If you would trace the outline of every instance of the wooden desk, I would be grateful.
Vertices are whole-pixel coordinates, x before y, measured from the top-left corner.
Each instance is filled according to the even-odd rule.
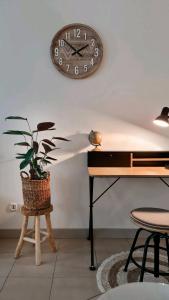
[[[169,151],[110,151],[93,151],[88,153],[88,163],[89,183],[90,201],[89,208],[90,206],[89,221],[89,237],[91,249],[91,261],[90,270],[95,270],[94,251],[94,245],[93,222],[93,208],[95,203],[122,177],[131,178],[144,178],[159,178],[163,183],[169,187],[169,185],[164,179],[165,177],[169,177]],[[93,201],[93,186],[95,177],[98,178],[112,177],[115,178],[114,182],[107,188]]]

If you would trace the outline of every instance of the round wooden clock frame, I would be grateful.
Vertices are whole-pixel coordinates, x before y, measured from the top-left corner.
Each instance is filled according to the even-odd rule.
[[[103,55],[103,46],[100,38],[96,31],[90,27],[83,24],[76,23],[65,26],[55,34],[51,44],[50,51],[52,61],[57,70],[67,77],[75,79],[80,79],[88,77],[96,71],[100,65]]]

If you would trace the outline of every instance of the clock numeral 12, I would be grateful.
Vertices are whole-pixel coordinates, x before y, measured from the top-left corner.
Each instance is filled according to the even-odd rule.
[[[74,29],[74,37],[79,38],[80,38],[80,29]]]

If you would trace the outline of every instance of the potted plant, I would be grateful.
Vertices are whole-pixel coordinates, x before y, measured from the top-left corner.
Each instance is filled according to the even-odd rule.
[[[56,140],[69,141],[68,139],[61,137],[57,137],[55,136],[50,139],[47,138],[39,139],[40,132],[47,131],[55,130],[53,122],[46,122],[38,123],[36,129],[32,130],[28,119],[18,116],[10,116],[5,119],[8,120],[18,120],[25,121],[28,127],[28,131],[18,130],[9,130],[2,133],[4,134],[20,136],[24,139],[23,140],[14,144],[23,148],[25,150],[21,153],[17,153],[16,156],[17,159],[21,160],[20,165],[21,174],[24,205],[27,209],[34,210],[47,209],[50,205],[51,194],[50,191],[50,173],[44,170],[45,166],[57,160],[56,158],[50,156],[50,154],[53,150],[57,149],[55,143]],[[29,166],[29,173],[23,170]]]

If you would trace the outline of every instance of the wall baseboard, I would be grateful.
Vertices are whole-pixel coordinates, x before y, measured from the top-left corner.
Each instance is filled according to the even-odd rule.
[[[111,229],[105,228],[101,228],[103,229],[95,229],[94,232],[96,238],[133,238],[135,234],[136,230],[137,229],[132,228],[128,229],[115,228]],[[80,229],[76,228],[78,229],[53,229],[55,238],[59,238],[59,239],[63,238],[67,239],[69,238],[71,239],[76,238],[78,239],[83,238],[87,238],[88,234],[88,229]],[[19,238],[20,233],[20,229],[0,229],[0,238]],[[143,233],[143,238],[147,235]]]

